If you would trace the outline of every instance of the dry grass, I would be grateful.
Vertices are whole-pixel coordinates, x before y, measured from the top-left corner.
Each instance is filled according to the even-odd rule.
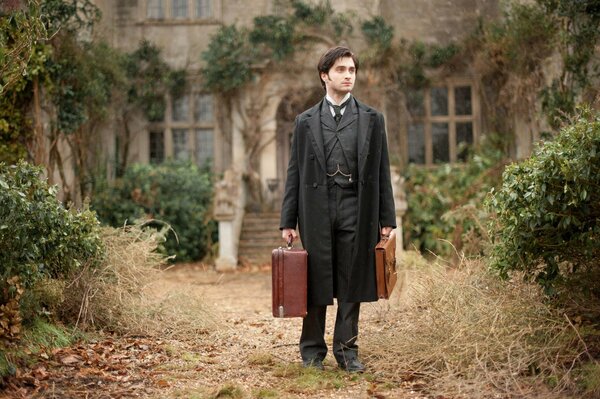
[[[206,333],[215,323],[213,316],[206,310],[200,299],[183,285],[176,290],[159,290],[165,257],[154,251],[161,241],[160,233],[150,230],[143,230],[136,226],[128,226],[120,229],[108,228],[103,229],[102,236],[106,249],[106,256],[99,267],[86,267],[68,284],[61,312],[63,317],[82,328],[92,328],[112,331],[126,335],[141,335],[165,338],[175,337],[180,338],[195,337],[200,333]]]
[[[546,305],[538,287],[518,281],[503,282],[488,273],[482,263],[477,261],[464,261],[459,268],[450,270],[440,265],[429,265],[424,261],[413,258],[405,272],[409,279],[404,293],[392,303],[384,319],[384,325],[380,333],[362,338],[364,347],[370,347],[369,365],[391,379],[405,379],[417,376],[426,379],[434,392],[472,398],[505,396],[534,397],[544,392],[544,398],[562,392],[574,386],[573,367],[586,357],[586,349],[575,328],[564,315]]]

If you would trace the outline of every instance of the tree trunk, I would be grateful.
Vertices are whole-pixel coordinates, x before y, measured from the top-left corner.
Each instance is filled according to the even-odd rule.
[[[39,83],[38,76],[35,76],[33,82],[33,97],[34,107],[33,111],[34,121],[34,144],[33,153],[34,163],[37,165],[46,165],[46,146],[42,122],[42,114],[40,102],[39,87]]]

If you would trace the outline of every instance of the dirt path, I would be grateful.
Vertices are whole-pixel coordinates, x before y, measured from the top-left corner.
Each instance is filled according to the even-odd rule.
[[[180,394],[184,396],[196,391],[200,397],[224,397],[227,388],[239,388],[245,397],[259,398],[263,397],[336,398],[425,398],[398,381],[384,381],[379,379],[375,369],[363,375],[349,374],[339,370],[330,352],[325,360],[325,372],[307,371],[300,366],[298,343],[301,327],[301,319],[278,319],[271,316],[271,278],[268,267],[258,271],[220,274],[213,271],[203,271],[191,269],[170,272],[168,282],[176,287],[181,284],[190,284],[197,287],[197,292],[209,308],[220,313],[222,330],[203,339],[199,337],[194,353],[198,356],[199,371],[180,375],[170,392],[175,397]],[[383,302],[375,304],[365,304],[361,316],[361,328],[365,334],[376,332],[377,322],[388,303]],[[334,307],[329,307],[328,313],[326,340],[331,348]],[[220,389],[224,389],[222,396],[218,396]]]
[[[17,382],[0,397],[31,398],[125,398],[136,397],[161,398],[427,398],[423,394],[413,391],[410,384],[399,381],[386,381],[369,367],[368,356],[369,348],[360,347],[368,372],[360,375],[346,373],[338,369],[330,353],[326,359],[324,372],[301,368],[298,347],[301,319],[276,319],[271,316],[271,277],[268,267],[222,274],[196,265],[185,265],[166,272],[155,289],[157,295],[183,292],[199,299],[209,313],[197,312],[207,318],[209,328],[187,337],[177,339],[167,338],[163,339],[136,337],[121,338],[102,335],[96,340],[73,347],[41,354],[38,365],[18,376]],[[361,313],[361,334],[376,334],[378,323],[388,305],[386,301],[363,306]],[[334,308],[328,310],[326,341],[331,345]]]

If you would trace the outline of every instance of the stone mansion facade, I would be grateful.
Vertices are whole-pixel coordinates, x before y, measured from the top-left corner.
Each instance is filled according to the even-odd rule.
[[[283,0],[94,0],[104,15],[99,31],[112,45],[126,51],[133,51],[144,38],[161,48],[163,56],[172,67],[188,69],[192,77],[184,94],[178,98],[166,98],[167,110],[164,121],[152,124],[141,119],[135,123],[134,141],[131,145],[131,162],[159,162],[171,158],[190,159],[199,164],[210,161],[215,171],[224,178],[217,184],[215,215],[219,221],[220,253],[216,267],[223,269],[234,267],[238,261],[238,242],[245,212],[276,211],[280,202],[289,154],[290,135],[294,116],[319,100],[323,93],[316,71],[316,63],[320,54],[334,43],[317,43],[293,61],[296,67],[292,74],[275,68],[268,74],[262,74],[260,85],[252,84],[240,94],[239,108],[233,106],[225,127],[218,124],[215,95],[203,91],[199,71],[202,66],[201,54],[208,46],[211,37],[222,25],[250,26],[256,16],[281,13]],[[405,205],[398,171],[408,162],[426,165],[443,162],[461,162],[461,144],[475,145],[486,128],[479,97],[479,80],[468,67],[431,84],[430,88],[414,93],[384,93],[370,90],[370,77],[359,71],[355,95],[385,113],[391,159],[394,166],[398,219],[402,217]],[[340,12],[351,11],[362,20],[381,15],[394,29],[395,39],[419,40],[425,43],[438,43],[442,45],[471,33],[480,19],[492,19],[501,14],[501,1],[494,0],[329,0],[333,9]],[[256,167],[255,180],[259,183],[260,199],[251,197],[244,174],[249,151],[244,132],[248,127],[250,104],[258,102],[260,106],[252,108],[254,128],[260,131],[259,152],[252,154]],[[342,40],[359,55],[366,45],[358,33]],[[517,156],[529,153],[532,138],[526,137],[516,143]],[[107,151],[115,151],[109,143]]]

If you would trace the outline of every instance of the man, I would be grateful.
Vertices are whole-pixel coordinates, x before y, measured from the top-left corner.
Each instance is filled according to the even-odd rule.
[[[324,338],[327,305],[332,305],[335,297],[338,305],[333,340],[333,353],[340,368],[352,372],[361,372],[365,370],[358,357],[357,339],[360,302],[377,301],[374,248],[381,235],[388,235],[395,227],[395,210],[392,191],[384,119],[380,113],[355,99],[351,94],[358,69],[358,60],[347,47],[336,47],[327,51],[318,62],[319,79],[326,92],[325,99],[296,117],[281,216],[280,227],[283,239],[291,241],[298,237],[295,229],[298,225],[303,245],[308,253],[308,315],[304,318],[300,342],[300,350],[304,366],[322,369],[327,350]]]

